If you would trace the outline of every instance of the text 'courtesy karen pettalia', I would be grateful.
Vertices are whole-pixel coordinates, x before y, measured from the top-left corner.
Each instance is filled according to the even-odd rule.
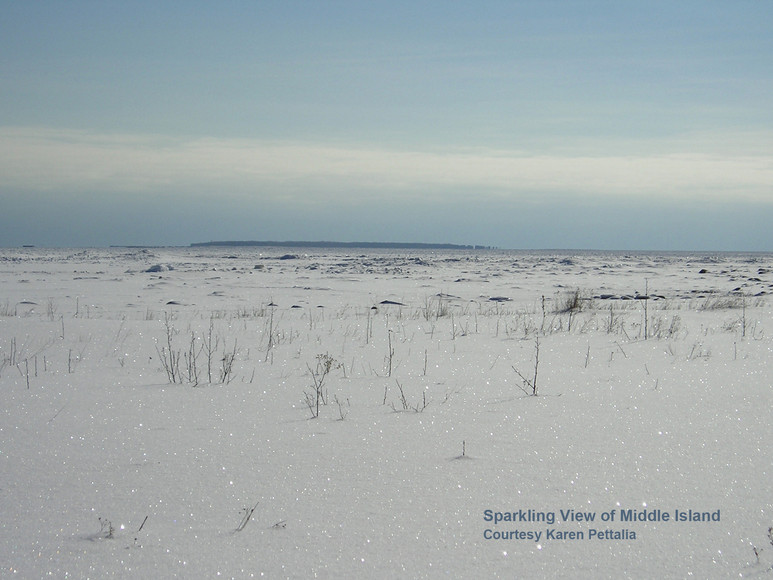
[[[637,541],[637,527],[642,524],[651,523],[683,524],[688,523],[699,523],[710,525],[721,521],[720,509],[705,511],[678,508],[672,510],[650,509],[614,509],[600,512],[569,509],[561,509],[554,511],[544,511],[533,509],[519,509],[512,511],[502,511],[487,509],[483,511],[483,520],[486,525],[482,535],[485,540],[546,542],[553,540],[606,541]]]

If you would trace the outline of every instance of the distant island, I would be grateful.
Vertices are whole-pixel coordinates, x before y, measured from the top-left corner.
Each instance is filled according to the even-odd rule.
[[[347,248],[410,249],[436,249],[467,250],[492,249],[492,246],[472,245],[462,245],[446,243],[424,243],[402,242],[347,242],[325,241],[212,241],[208,242],[191,243],[191,247],[214,246],[230,246],[288,247],[303,248]]]

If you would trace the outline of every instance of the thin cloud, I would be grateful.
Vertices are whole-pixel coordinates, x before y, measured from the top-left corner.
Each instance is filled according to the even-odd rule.
[[[597,196],[670,198],[747,201],[773,203],[773,154],[755,153],[752,147],[739,148],[742,153],[733,155],[689,140],[662,145],[663,153],[613,153],[577,146],[554,153],[492,150],[411,151],[363,147],[231,139],[184,139],[153,135],[116,135],[40,128],[0,128],[0,184],[6,190],[49,192],[99,191],[141,194],[246,196],[259,193],[279,201],[291,195],[297,200],[313,201],[315,194],[340,203],[352,202],[366,190],[369,196],[412,197],[427,195],[467,195],[535,199],[546,193],[569,197]],[[758,137],[767,145],[770,136]],[[769,146],[756,151],[770,151]]]

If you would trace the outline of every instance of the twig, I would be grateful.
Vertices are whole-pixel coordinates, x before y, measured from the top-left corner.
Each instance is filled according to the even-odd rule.
[[[239,532],[243,530],[246,526],[249,521],[259,502],[258,502],[251,508],[247,507],[243,509],[244,515],[241,520],[239,526],[235,530],[235,532]]]
[[[51,423],[61,412],[69,403],[71,401],[69,400],[47,421],[47,423]]]
[[[525,385],[531,388],[531,393],[521,385],[518,387],[526,394],[530,396],[537,396],[538,393],[537,388],[537,384],[539,361],[539,339],[535,338],[535,359],[534,374],[531,380],[524,375],[514,366],[511,367],[523,381]]]

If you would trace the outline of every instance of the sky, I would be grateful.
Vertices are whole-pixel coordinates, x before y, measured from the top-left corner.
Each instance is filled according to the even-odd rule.
[[[459,243],[521,249],[773,251],[773,3],[766,0],[586,0],[367,1],[339,0],[174,1],[4,1],[0,30],[0,246],[184,245],[215,240],[302,240]]]

